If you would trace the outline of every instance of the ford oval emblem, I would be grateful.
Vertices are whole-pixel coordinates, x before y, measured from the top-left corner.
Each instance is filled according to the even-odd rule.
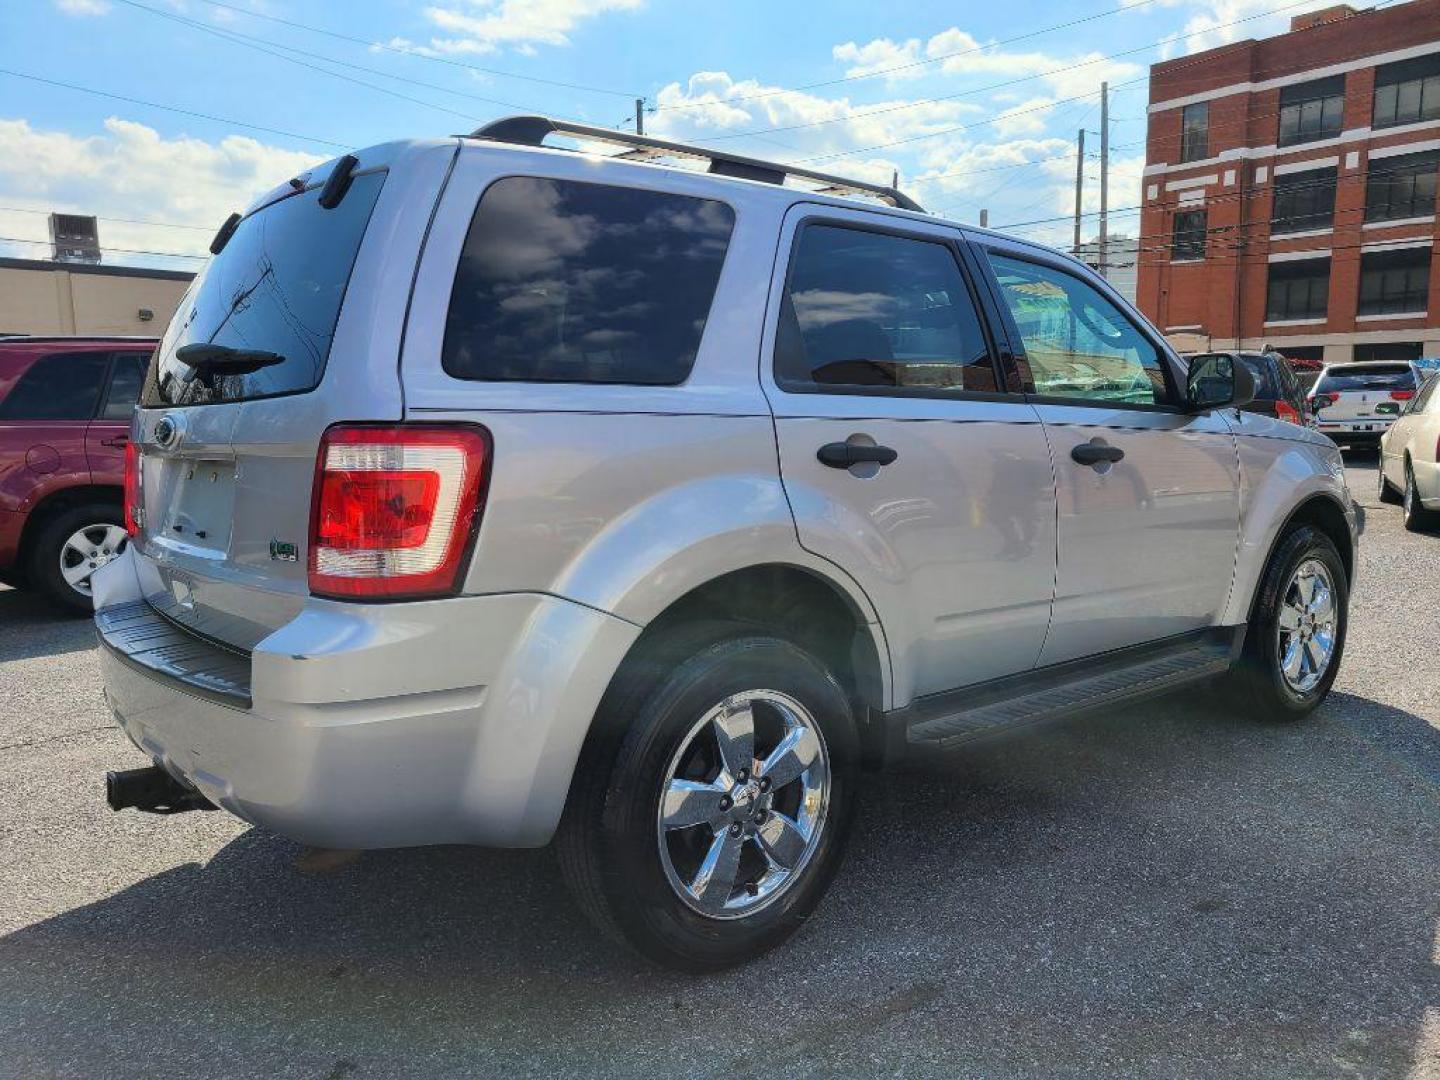
[[[159,448],[167,450],[172,448],[178,443],[180,435],[179,426],[171,416],[163,416],[157,422],[152,433],[152,437],[155,443]]]

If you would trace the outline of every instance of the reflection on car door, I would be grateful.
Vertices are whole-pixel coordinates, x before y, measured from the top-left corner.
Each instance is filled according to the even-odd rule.
[[[1051,664],[1212,626],[1231,588],[1239,526],[1238,464],[1233,437],[1220,414],[1192,415],[1180,409],[1173,376],[1158,346],[1116,302],[1064,260],[998,242],[986,247],[993,285],[1004,301],[1017,354],[1048,437],[1056,471],[1058,511],[1057,597],[1040,663]]]
[[[1018,394],[1000,394],[991,341],[983,327],[958,231],[871,214],[800,206],[791,211],[784,230],[761,378],[775,416],[782,475],[803,546],[852,574],[876,606],[891,653],[896,706],[920,696],[1027,669],[1035,664],[1047,629],[1054,577],[1054,491],[1044,433],[1036,411]]]

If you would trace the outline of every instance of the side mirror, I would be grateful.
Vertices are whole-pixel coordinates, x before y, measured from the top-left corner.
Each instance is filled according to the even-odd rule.
[[[1255,377],[1247,365],[1226,354],[1203,354],[1191,359],[1187,381],[1187,404],[1192,411],[1201,412],[1222,408],[1243,406],[1253,400],[1257,389]]]

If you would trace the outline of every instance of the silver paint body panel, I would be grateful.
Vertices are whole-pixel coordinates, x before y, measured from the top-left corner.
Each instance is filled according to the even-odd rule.
[[[316,392],[240,405],[187,407],[179,447],[162,452],[152,437],[163,410],[140,410],[133,435],[145,452],[145,494],[158,523],[177,484],[207,481],[234,500],[223,538],[155,527],[95,578],[97,608],[145,600],[171,620],[249,655],[252,707],[232,709],[106,656],[106,693],[131,739],[230,811],[309,843],[353,848],[452,842],[526,846],[546,843],[557,825],[580,748],[602,694],[643,628],[690,591],[731,571],[776,564],[803,568],[843,595],[881,660],[875,710],[897,710],[921,696],[1185,630],[1243,623],[1263,563],[1284,521],[1307,497],[1331,497],[1354,521],[1337,456],[1327,439],[1263,418],[1048,406],[1013,396],[988,400],[784,393],[771,374],[774,313],[796,218],[816,214],[963,241],[982,235],[938,219],[763,184],[566,152],[441,139],[360,151],[361,164],[390,170],[346,294],[325,376]],[[735,229],[692,376],[678,387],[463,382],[439,364],[446,312],[461,247],[477,202],[489,182],[515,174],[591,180],[723,200],[735,210]],[[478,539],[460,597],[419,603],[341,603],[308,595],[305,552],[316,447],[328,424],[358,420],[482,423],[494,436],[494,471]],[[861,433],[899,451],[896,464],[870,474],[820,465],[817,447]],[[1105,476],[1072,463],[1068,447],[1098,434],[1127,450],[1124,463]],[[272,558],[271,539],[298,544],[296,562]]]

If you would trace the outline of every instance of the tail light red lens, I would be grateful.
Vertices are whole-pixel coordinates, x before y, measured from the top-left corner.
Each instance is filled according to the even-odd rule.
[[[1390,399],[1397,401],[1404,401],[1409,400],[1415,396],[1415,390],[1396,390],[1390,392]]]
[[[1286,401],[1276,399],[1275,406],[1276,415],[1280,420],[1296,423],[1300,423],[1300,416],[1298,411]]]
[[[457,590],[483,507],[490,455],[488,433],[478,427],[340,425],[327,430],[319,450],[313,500],[309,558],[309,583],[312,593],[342,598],[412,598],[450,594]]]
[[[125,530],[132,537],[138,536],[143,520],[139,449],[136,443],[128,442],[125,447],[123,478],[123,513]]]

